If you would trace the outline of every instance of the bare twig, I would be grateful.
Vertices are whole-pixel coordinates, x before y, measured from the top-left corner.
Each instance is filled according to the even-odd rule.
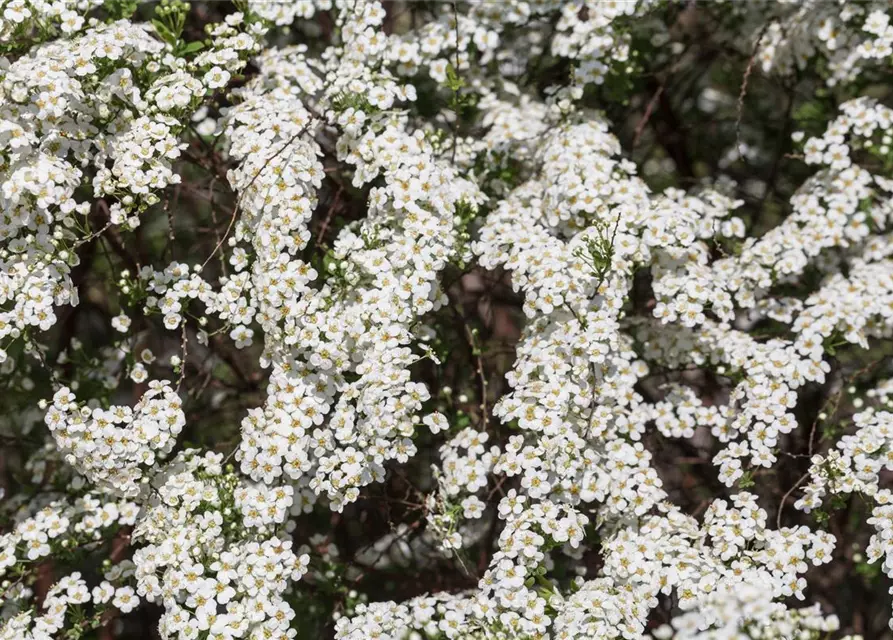
[[[257,179],[270,163],[285,151],[298,138],[305,133],[313,122],[312,118],[308,123],[286,141],[278,151],[269,157],[242,190],[233,208],[228,226],[223,236],[217,243],[213,251],[201,265],[201,270],[205,267],[220,249],[229,236],[235,223],[237,217],[238,211],[245,196]]]
[[[642,134],[664,90],[664,84],[662,83],[654,93],[647,106],[642,118],[636,126],[632,147],[635,148],[638,144]]]
[[[332,203],[328,210],[325,218],[320,226],[316,241],[316,245],[319,246],[322,242],[325,236],[325,234],[338,207],[341,201],[341,196],[343,192],[343,186],[339,186]]]
[[[781,529],[782,514],[787,500],[791,495],[802,483],[805,480],[809,477],[809,472],[805,472],[785,494],[782,499],[778,509],[776,521],[777,529]]]
[[[741,124],[742,120],[744,103],[747,92],[748,82],[754,66],[759,46],[770,24],[768,21],[763,26],[760,31],[754,44],[743,78],[739,94],[737,106],[736,131],[736,149],[743,160],[744,155],[741,151],[740,140],[741,142]]]

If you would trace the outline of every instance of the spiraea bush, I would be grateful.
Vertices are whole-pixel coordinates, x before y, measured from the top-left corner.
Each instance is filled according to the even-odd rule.
[[[0,0],[0,640],[282,640],[860,639],[893,638],[893,8],[887,0],[539,0],[535,1],[259,0],[184,3],[180,0]]]

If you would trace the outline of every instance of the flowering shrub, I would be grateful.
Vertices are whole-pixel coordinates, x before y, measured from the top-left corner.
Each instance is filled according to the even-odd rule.
[[[166,640],[729,639],[893,638],[893,494],[893,9],[887,1],[508,0],[504,2],[345,0],[236,0],[232,3],[117,0],[0,0],[0,640],[158,638]]]

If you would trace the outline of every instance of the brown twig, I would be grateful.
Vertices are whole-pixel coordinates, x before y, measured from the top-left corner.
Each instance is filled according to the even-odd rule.
[[[638,144],[642,134],[664,90],[664,84],[661,83],[650,99],[642,118],[640,120],[635,129],[634,138],[632,144],[632,148],[635,148]]]
[[[220,249],[229,236],[235,223],[239,209],[244,198],[257,179],[270,163],[285,151],[297,138],[306,133],[313,121],[312,118],[309,122],[286,141],[278,151],[269,157],[251,179],[245,187],[241,189],[241,192],[232,210],[229,223],[225,233],[217,243],[213,251],[202,264],[200,270],[204,268],[216,254]]]
[[[741,125],[745,98],[747,93],[748,82],[755,62],[759,46],[770,24],[768,21],[762,27],[754,44],[743,78],[739,94],[737,105],[736,132],[736,149],[743,160],[744,155],[741,151],[740,145],[741,137]]]
[[[805,472],[784,495],[779,506],[777,514],[776,523],[777,529],[781,529],[781,523],[783,511],[787,500],[791,495],[802,483],[805,479],[809,477],[809,472]]]
[[[334,216],[334,213],[340,204],[343,191],[343,186],[340,185],[334,197],[332,205],[330,206],[318,232],[316,241],[316,245],[319,246],[324,238],[326,232]]]

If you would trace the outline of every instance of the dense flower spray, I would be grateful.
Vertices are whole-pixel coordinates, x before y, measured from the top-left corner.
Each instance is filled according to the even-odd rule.
[[[0,540],[0,640],[138,636],[146,619],[163,640],[395,639],[855,639],[878,626],[812,592],[816,574],[841,570],[866,594],[893,575],[893,366],[893,113],[888,72],[893,55],[893,9],[885,2],[755,0],[711,3],[587,0],[425,3],[334,0],[139,3],[128,0],[0,0],[0,382],[6,399],[0,429]],[[745,103],[769,88],[784,88],[780,132],[745,121]],[[689,144],[674,109],[732,116],[707,122],[728,149]],[[669,96],[689,81],[701,93],[676,105]]]

